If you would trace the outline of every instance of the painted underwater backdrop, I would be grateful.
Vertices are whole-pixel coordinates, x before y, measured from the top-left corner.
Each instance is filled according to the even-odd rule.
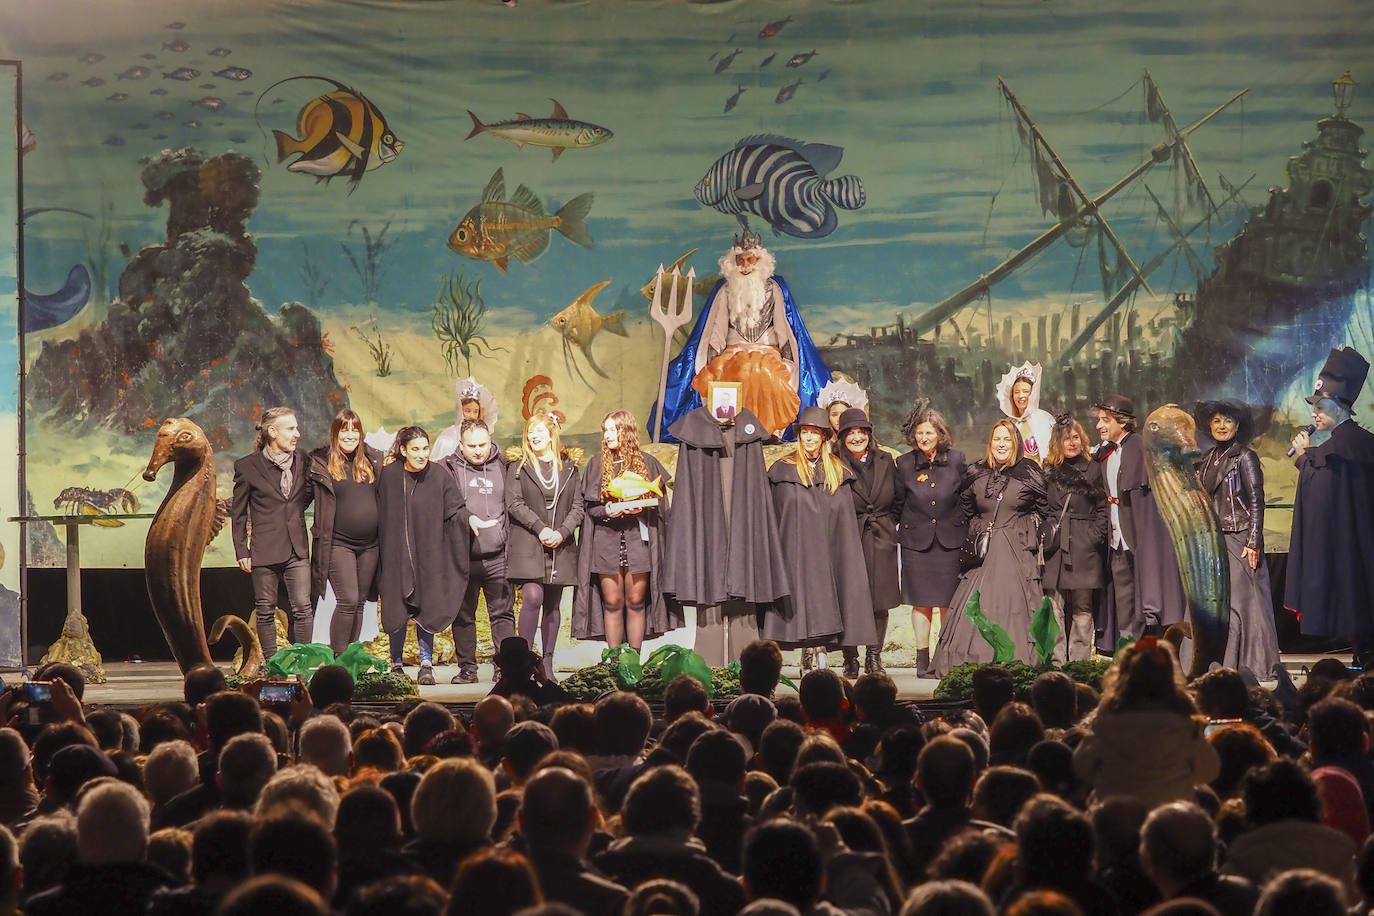
[[[992,388],[1007,366],[1029,358],[1047,365],[1042,405],[1078,411],[1107,389],[1127,390],[1140,406],[1204,396],[1242,397],[1273,414],[1262,448],[1271,501],[1291,493],[1293,472],[1281,456],[1326,349],[1344,342],[1374,353],[1367,241],[1370,186],[1354,125],[1374,123],[1374,25],[1360,0],[1284,3],[1087,0],[723,0],[523,0],[514,8],[486,0],[177,2],[52,0],[10,5],[0,15],[0,55],[23,64],[23,119],[35,143],[23,157],[25,283],[35,307],[26,337],[28,483],[34,506],[44,510],[65,487],[132,488],[163,417],[189,415],[230,455],[249,449],[255,413],[278,402],[298,407],[308,446],[320,444],[334,410],[350,404],[371,428],[418,422],[436,433],[454,422],[455,380],[472,374],[501,402],[497,439],[517,442],[524,391],[552,391],[572,441],[590,445],[606,411],[624,404],[646,424],[658,382],[663,339],[641,290],[656,268],[698,248],[687,264],[704,280],[745,219],[772,250],[826,363],[868,387],[879,438],[893,445],[909,402],[925,394],[952,417],[959,444],[977,453],[997,409]],[[1213,250],[1266,213],[1281,227],[1312,224],[1283,265],[1251,265],[1243,243],[1219,282]],[[85,566],[140,566],[144,523],[86,539]],[[999,281],[946,308],[934,309],[1052,227],[1061,235]],[[1094,198],[1144,161],[1152,166],[1100,207],[1105,224],[1082,212],[1082,194]],[[60,564],[60,541],[34,527],[29,562]],[[1266,273],[1285,276],[1298,304],[1258,299]],[[1336,124],[1332,83],[1347,70],[1358,84]],[[1270,512],[1271,550],[1286,543],[1288,514]],[[233,563],[228,537],[218,538],[206,564]],[[596,299],[552,324],[585,290],[606,283]],[[143,508],[156,506],[162,482],[136,491]],[[1181,132],[1248,89],[1194,132]]]

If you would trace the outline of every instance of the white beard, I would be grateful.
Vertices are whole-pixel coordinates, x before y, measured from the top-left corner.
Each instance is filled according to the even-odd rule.
[[[743,276],[735,262],[735,248],[720,260],[720,268],[724,279],[730,325],[737,327],[756,327],[763,319],[768,293],[768,285],[773,273],[775,264],[773,257],[765,250],[759,249],[759,260],[752,272]]]

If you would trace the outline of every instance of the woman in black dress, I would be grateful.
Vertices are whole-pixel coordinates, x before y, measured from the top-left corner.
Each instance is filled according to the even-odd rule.
[[[1280,658],[1273,615],[1269,575],[1263,560],[1264,498],[1263,470],[1256,451],[1248,447],[1254,429],[1249,409],[1243,405],[1224,401],[1199,402],[1194,415],[1200,429],[1208,430],[1215,445],[1202,458],[1198,471],[1200,483],[1210,498],[1226,540],[1230,578],[1230,622],[1223,664],[1233,668],[1245,667],[1265,678]]]
[[[903,436],[914,449],[896,460],[897,471],[891,515],[895,521],[900,551],[902,601],[913,606],[912,618],[917,654],[917,676],[930,676],[930,636],[934,619],[948,606],[960,579],[958,551],[966,536],[967,524],[959,498],[959,490],[967,465],[963,451],[953,448],[949,429],[943,417],[925,398],[917,400],[902,427]]]
[[[576,584],[578,561],[575,533],[583,521],[584,507],[581,479],[574,464],[562,452],[557,424],[549,413],[538,409],[525,423],[522,458],[510,465],[505,493],[507,510],[511,524],[507,547],[509,581],[521,584],[522,602],[517,622],[517,632],[532,646],[537,630],[540,635],[545,678],[554,681],[553,659],[561,620],[560,604],[565,586]]]
[[[863,409],[851,408],[844,411],[838,420],[840,446],[837,453],[853,474],[852,491],[874,611],[875,641],[866,648],[864,671],[869,674],[885,673],[881,658],[890,609],[901,603],[898,566],[896,526],[890,513],[895,496],[896,466],[892,456],[877,446],[873,439],[871,423]],[[859,673],[857,646],[845,645],[843,649],[845,677],[856,678]]]
[[[435,634],[452,625],[459,601],[466,590],[471,531],[461,491],[446,469],[429,462],[430,444],[426,430],[412,425],[398,431],[387,460],[378,476],[377,498],[379,519],[381,620],[383,630],[388,634],[392,671],[400,671],[408,621],[416,622],[420,661],[417,684],[433,686],[432,655]]]
[[[336,603],[330,623],[330,647],[338,656],[360,635],[364,601],[376,597],[375,579],[378,562],[378,517],[376,483],[383,454],[363,443],[363,427],[358,413],[344,408],[331,422],[328,444],[310,453],[310,477],[315,492],[312,534],[312,601],[317,603],[328,585],[333,587]]]
[[[969,522],[970,533],[989,531],[988,545],[982,564],[964,572],[943,623],[933,662],[936,674],[942,676],[966,662],[985,663],[994,661],[994,647],[967,612],[970,601],[977,594],[981,614],[1010,638],[1013,658],[1031,664],[1035,659],[1030,630],[1032,616],[1043,601],[1039,556],[1038,531],[1045,512],[1045,480],[1039,464],[1022,454],[1020,438],[1013,420],[1003,419],[993,425],[984,457],[969,467],[960,495]]]
[[[639,652],[645,639],[655,637],[681,623],[669,621],[669,609],[660,588],[650,588],[662,561],[662,530],[666,522],[667,498],[660,495],[660,506],[620,509],[610,491],[613,479],[631,472],[658,486],[666,494],[669,477],[660,462],[641,451],[636,417],[625,409],[610,411],[602,423],[602,451],[590,459],[583,475],[584,519],[579,543],[578,582],[573,609],[573,636],[578,639],[603,639],[612,647],[626,643]]]
[[[796,449],[773,463],[767,474],[778,521],[781,553],[791,586],[791,593],[765,612],[761,635],[782,645],[803,647],[802,668],[804,673],[816,663],[826,668],[825,648],[837,645],[872,645],[876,639],[871,602],[852,493],[849,488],[853,475],[825,445],[831,431],[824,410],[818,407],[806,407],[799,416]]]
[[[1057,417],[1050,436],[1045,463],[1047,498],[1047,521],[1062,517],[1057,549],[1046,552],[1042,584],[1059,618],[1060,630],[1053,659],[1055,664],[1090,658],[1093,650],[1095,600],[1106,581],[1105,551],[1108,526],[1106,495],[1100,463],[1089,460],[1086,454],[1087,436],[1082,426],[1068,413]]]

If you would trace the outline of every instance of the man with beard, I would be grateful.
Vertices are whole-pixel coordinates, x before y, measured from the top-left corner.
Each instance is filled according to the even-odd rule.
[[[753,412],[769,434],[781,435],[804,405],[813,405],[820,390],[831,378],[805,327],[785,281],[774,273],[775,261],[757,236],[745,234],[719,262],[723,279],[715,287],[685,345],[669,367],[664,408],[657,419],[662,435],[679,419],[700,405],[711,381],[740,382],[740,406]]]

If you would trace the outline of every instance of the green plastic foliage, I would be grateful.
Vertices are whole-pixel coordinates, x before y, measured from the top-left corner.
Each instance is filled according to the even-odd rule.
[[[318,643],[300,643],[280,648],[266,664],[266,672],[269,678],[286,678],[297,675],[306,675],[322,665],[334,663],[335,658],[330,646]]]
[[[386,660],[370,655],[365,651],[361,642],[352,642],[344,652],[334,659],[332,663],[347,668],[356,685],[362,674],[374,669],[381,672],[386,672],[390,669]]]
[[[613,648],[609,647],[602,651],[601,661],[613,661],[616,665],[618,678],[623,685],[628,688],[634,688],[643,678],[643,668],[638,651],[632,648],[626,643]]]
[[[1004,629],[988,619],[981,609],[979,592],[975,591],[968,601],[964,610],[966,615],[993,649],[994,653],[993,664],[1005,664],[1015,659],[1015,645]]]
[[[644,667],[651,668],[658,667],[663,684],[668,684],[678,675],[687,674],[701,681],[705,687],[709,697],[714,697],[715,693],[711,669],[700,655],[689,649],[674,645],[665,645],[651,653],[644,663]]]
[[[1033,616],[1030,627],[1030,633],[1033,639],[1035,652],[1042,667],[1050,665],[1053,655],[1055,644],[1061,632],[1061,628],[1054,612],[1050,596],[1044,595],[1041,606]]]

